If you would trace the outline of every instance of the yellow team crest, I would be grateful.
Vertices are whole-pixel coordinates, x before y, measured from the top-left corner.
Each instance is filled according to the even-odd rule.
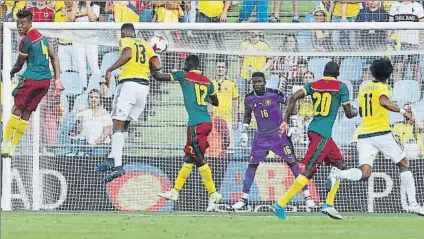
[[[270,106],[271,104],[271,99],[270,101],[269,99],[265,101],[265,104],[266,106]]]

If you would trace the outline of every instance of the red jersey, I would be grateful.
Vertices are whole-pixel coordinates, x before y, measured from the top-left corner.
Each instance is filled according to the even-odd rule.
[[[30,11],[34,14],[33,19],[34,22],[53,22],[54,20],[55,12],[53,9],[46,7],[42,9],[40,9],[37,7],[31,7],[27,9]]]

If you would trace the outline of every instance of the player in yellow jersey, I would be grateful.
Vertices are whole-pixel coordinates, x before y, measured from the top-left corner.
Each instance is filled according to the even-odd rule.
[[[104,179],[106,183],[118,177],[122,176],[125,172],[122,165],[122,152],[130,121],[138,119],[145,107],[149,90],[150,71],[159,71],[162,67],[160,62],[151,45],[145,40],[136,37],[134,26],[130,23],[124,23],[121,28],[120,52],[121,54],[120,58],[107,70],[105,78],[107,87],[110,87],[110,79],[113,71],[120,68],[120,74],[116,91],[115,90],[112,109],[113,129],[112,141],[111,145],[112,149],[108,157],[104,162],[97,166],[97,170],[102,172],[113,171]]]
[[[383,58],[374,62],[371,66],[371,70],[374,80],[365,84],[360,88],[359,95],[359,107],[362,120],[358,130],[358,141],[357,145],[359,153],[359,168],[353,168],[346,170],[341,170],[333,168],[327,181],[327,185],[333,187],[338,179],[345,179],[353,181],[367,181],[371,174],[374,159],[379,152],[383,153],[386,158],[390,158],[400,169],[400,180],[406,191],[409,204],[409,212],[424,216],[424,209],[417,203],[416,196],[415,180],[409,168],[405,153],[401,147],[396,141],[391,131],[388,113],[389,111],[401,113],[407,119],[412,120],[412,114],[394,104],[390,101],[391,91],[386,83],[393,71],[393,67],[389,59]]]

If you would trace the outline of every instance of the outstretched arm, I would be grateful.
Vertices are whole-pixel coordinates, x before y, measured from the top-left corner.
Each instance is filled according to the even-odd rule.
[[[214,106],[217,107],[219,105],[219,101],[217,95],[215,94],[211,95],[209,97],[211,101],[210,103]]]
[[[290,116],[294,114],[296,102],[300,99],[304,98],[306,95],[306,93],[304,89],[303,89],[296,91],[290,98],[287,107],[284,117],[284,122],[287,123],[289,122]]]
[[[173,79],[173,78],[172,74],[168,73],[163,73],[159,71],[163,68],[162,67],[161,63],[158,57],[153,57],[150,61],[151,74],[154,79],[158,81],[172,81]]]
[[[132,56],[132,51],[130,47],[127,47],[122,50],[122,53],[120,57],[112,66],[107,69],[105,77],[106,85],[108,88],[110,85],[110,79],[112,75],[112,72],[117,69],[124,65],[129,61],[131,60]]]
[[[358,110],[355,108],[349,103],[345,103],[344,105],[343,103],[343,108],[346,116],[349,120],[350,119],[357,116],[358,114]]]
[[[410,120],[413,120],[412,114],[399,107],[391,102],[389,98],[385,95],[381,95],[379,98],[380,105],[384,108],[388,110],[393,112],[397,112],[401,113],[404,117]]]

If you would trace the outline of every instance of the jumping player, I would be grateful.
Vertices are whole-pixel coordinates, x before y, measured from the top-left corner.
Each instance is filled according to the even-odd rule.
[[[178,71],[171,74],[164,74],[156,71],[152,74],[155,79],[161,81],[178,81],[183,91],[184,104],[189,117],[188,121],[187,136],[187,141],[184,149],[185,155],[183,165],[177,176],[174,187],[171,191],[159,193],[159,196],[171,200],[176,201],[183,186],[186,180],[189,176],[193,168],[193,164],[197,166],[204,184],[209,194],[209,203],[206,211],[213,211],[217,203],[222,199],[222,195],[216,191],[215,185],[212,176],[211,170],[204,157],[206,150],[209,146],[208,137],[212,129],[211,118],[207,109],[209,103],[214,106],[218,106],[219,102],[212,82],[198,70],[200,64],[198,56],[194,55],[189,55],[185,61],[184,71]]]
[[[28,126],[28,122],[33,111],[35,111],[42,99],[48,91],[52,80],[52,75],[49,66],[51,60],[54,71],[55,87],[56,95],[64,88],[60,79],[59,60],[53,48],[45,37],[38,31],[32,28],[32,24],[33,14],[27,10],[20,10],[17,14],[17,25],[19,34],[23,37],[19,45],[19,55],[15,64],[10,73],[11,78],[22,69],[25,62],[27,63],[27,67],[23,74],[23,79],[20,79],[18,86],[13,91],[15,104],[13,108],[12,115],[7,123],[1,148],[1,153],[2,157],[13,157],[17,146]]]
[[[337,116],[339,107],[342,103],[347,118],[353,118],[358,114],[357,110],[351,106],[349,99],[349,93],[345,84],[337,80],[339,73],[339,65],[334,62],[328,62],[325,67],[322,79],[312,83],[307,83],[302,89],[298,91],[290,98],[281,128],[282,133],[287,133],[289,118],[294,111],[296,102],[308,95],[312,96],[314,108],[314,117],[308,128],[308,135],[310,142],[305,156],[302,162],[306,166],[302,172],[295,180],[293,184],[281,199],[273,205],[273,210],[276,216],[282,219],[286,219],[285,208],[288,202],[312,179],[318,168],[324,161],[328,162],[341,169],[347,168],[343,159],[341,153],[337,146],[331,137],[333,124]],[[339,179],[331,191],[329,191],[326,203],[323,205],[322,212],[334,219],[341,219],[343,218],[334,207],[334,200],[340,181]]]
[[[120,52],[121,56],[106,72],[105,78],[107,87],[110,87],[110,79],[113,71],[119,68],[121,68],[118,84],[114,97],[112,109],[113,129],[112,141],[111,145],[112,149],[107,159],[96,167],[97,171],[103,172],[112,171],[104,180],[106,183],[126,173],[122,165],[122,157],[125,140],[125,135],[127,135],[130,122],[138,119],[145,107],[149,90],[150,70],[158,71],[162,68],[161,64],[151,45],[146,41],[140,38],[137,38],[133,24],[129,23],[124,23],[121,28]]]
[[[329,177],[328,184],[333,186],[338,179],[345,179],[353,181],[367,181],[371,175],[373,162],[378,152],[382,152],[385,156],[389,158],[399,167],[401,184],[405,187],[407,196],[409,203],[409,211],[418,215],[424,216],[424,209],[417,203],[416,196],[415,180],[409,168],[405,153],[396,141],[391,131],[388,113],[389,111],[401,113],[407,119],[412,120],[412,114],[397,106],[390,101],[391,93],[387,81],[390,77],[393,71],[393,67],[389,59],[384,58],[375,61],[371,66],[371,71],[375,80],[367,83],[360,88],[359,95],[359,111],[362,121],[359,127],[358,134],[359,168],[352,168],[348,170],[341,170],[333,168]]]
[[[245,96],[245,108],[243,124],[243,132],[241,138],[243,147],[247,146],[248,137],[247,133],[251,120],[252,111],[254,112],[257,123],[258,129],[255,136],[251,150],[251,157],[245,176],[243,183],[243,192],[241,200],[231,207],[236,210],[243,209],[248,203],[248,197],[259,163],[266,158],[267,154],[271,150],[287,162],[296,178],[302,170],[296,160],[292,143],[290,139],[284,134],[280,135],[279,129],[283,119],[281,108],[281,104],[287,104],[288,96],[279,91],[265,88],[266,83],[264,74],[260,72],[254,72],[251,80],[254,90]],[[316,206],[312,199],[307,185],[303,189],[307,208]]]

